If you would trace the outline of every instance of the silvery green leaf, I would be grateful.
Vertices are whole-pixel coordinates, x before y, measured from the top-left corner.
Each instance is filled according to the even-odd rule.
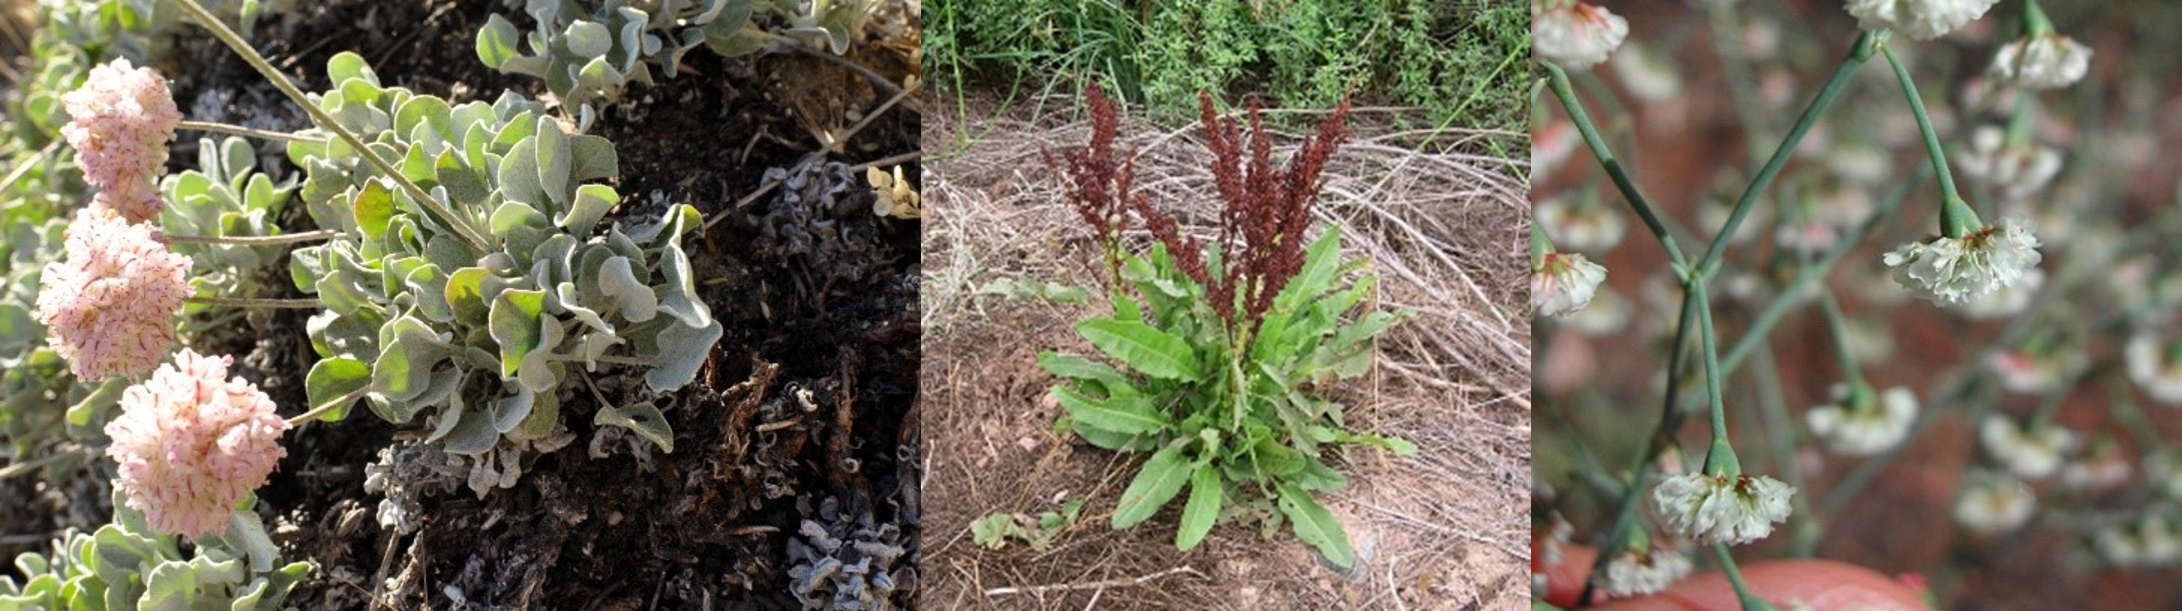
[[[557,394],[549,392],[535,395],[533,406],[528,416],[521,421],[513,430],[505,432],[508,437],[518,440],[533,440],[542,439],[551,434],[559,422],[558,415],[559,400]]]
[[[502,397],[494,403],[493,425],[496,432],[503,434],[513,430],[530,415],[537,402],[537,398],[542,394],[526,388],[518,388],[516,394]]]
[[[558,347],[565,336],[565,329],[562,323],[551,317],[546,317],[542,320],[540,345],[523,357],[519,365],[516,378],[519,385],[537,392],[547,392],[559,384],[564,374],[565,366],[553,359],[552,349]]]
[[[603,331],[583,335],[570,353],[586,364],[589,371],[595,371],[598,359],[606,355],[609,350],[618,345],[626,343],[624,339],[611,332]]]
[[[434,420],[432,430],[424,440],[427,443],[437,442],[451,434],[469,407],[462,393],[457,393],[451,396],[447,406],[439,411],[433,416]]]
[[[697,297],[694,279],[689,260],[675,241],[671,241],[661,253],[660,262],[663,284],[659,291],[659,307],[691,327],[704,327],[712,323],[708,306]]]
[[[486,298],[482,291],[481,282],[490,276],[489,272],[481,267],[463,267],[449,274],[444,290],[445,299],[458,319],[474,324],[481,323],[486,320],[488,309]]]
[[[706,361],[712,348],[723,335],[724,329],[718,321],[711,321],[707,326],[694,330],[672,327],[660,333],[656,340],[659,351],[657,355],[658,364],[645,374],[646,385],[654,391],[664,392],[678,389],[694,380],[695,375]]]
[[[615,426],[627,429],[653,442],[665,453],[671,454],[675,445],[671,428],[656,407],[649,402],[639,402],[624,408],[607,405],[600,406],[594,417],[594,426]]]
[[[306,377],[306,397],[311,409],[322,407],[358,389],[368,386],[372,383],[372,367],[361,360],[345,357],[324,358],[313,365]],[[349,408],[345,406],[329,412],[319,419],[330,422],[339,421],[345,418]]]
[[[572,169],[571,147],[568,137],[551,117],[542,116],[537,119],[536,136],[534,143],[539,185],[553,205],[566,205],[570,197],[570,177]],[[542,205],[547,202],[535,202]]]
[[[612,34],[605,25],[587,20],[577,20],[569,25],[563,33],[563,37],[570,51],[580,57],[590,58],[601,57],[607,54],[613,46]]]
[[[542,318],[545,295],[542,291],[512,289],[501,292],[491,303],[489,314],[490,335],[499,344],[503,379],[514,378],[525,357],[541,345],[545,336],[544,325]]]
[[[549,200],[544,187],[538,180],[541,171],[536,154],[536,145],[530,141],[518,141],[501,162],[498,171],[499,191],[511,203],[519,203],[532,208],[544,206]],[[510,132],[503,132],[500,138],[505,139]]]
[[[608,259],[601,267],[597,281],[601,292],[624,319],[638,323],[649,321],[655,316],[659,306],[657,296],[636,277],[628,258],[616,256]]]
[[[411,402],[429,389],[433,367],[446,358],[446,349],[427,324],[413,317],[401,317],[389,322],[381,331],[381,353],[373,365],[372,386],[373,392],[387,399],[391,404],[386,414],[393,423],[407,422],[422,406]]]
[[[576,236],[587,236],[591,234],[598,223],[619,200],[619,196],[612,188],[605,185],[590,184],[578,187],[574,201],[563,215],[555,223]]]
[[[333,83],[344,84],[353,79],[361,80],[375,87],[379,84],[378,77],[362,56],[352,52],[343,51],[329,59],[327,67],[328,80]]]
[[[489,451],[497,442],[500,435],[492,426],[492,418],[489,410],[479,409],[470,409],[457,414],[459,418],[443,439],[443,450],[448,453],[469,456],[474,456]],[[442,419],[450,415],[443,411]]]
[[[572,161],[571,180],[578,182],[618,178],[618,154],[611,141],[603,137],[590,135],[577,135],[570,139]]]
[[[515,40],[519,36],[512,21],[508,23],[508,18],[494,13],[484,23],[484,28],[478,28],[478,60],[494,70],[502,70],[509,60],[522,54],[515,47]]]
[[[598,313],[584,306],[574,282],[563,282],[555,286],[554,304],[557,308],[572,315],[586,326],[597,331],[610,334],[613,330],[612,326],[604,321]]]

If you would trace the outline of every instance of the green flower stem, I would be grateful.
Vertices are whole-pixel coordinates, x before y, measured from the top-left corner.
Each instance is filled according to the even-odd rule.
[[[2048,393],[2034,410],[2025,424],[2024,430],[2029,433],[2042,430],[2052,425],[2053,418],[2065,401],[2078,380],[2071,378],[2058,385],[2056,390]]]
[[[1589,572],[1590,576],[1578,600],[1589,600],[1595,584],[1605,581],[1607,566],[1611,557],[1621,551],[1621,533],[1626,529],[1636,527],[1636,511],[1657,457],[1674,444],[1674,432],[1680,428],[1683,412],[1679,409],[1681,376],[1671,374],[1681,369],[1688,350],[1684,349],[1695,315],[1695,303],[1685,295],[1672,341],[1669,345],[1668,379],[1659,424],[1646,447],[1636,459],[1630,482],[1617,501],[1613,526],[1594,543],[1600,552]]]
[[[1717,447],[1727,447],[1725,440],[1728,436],[1721,385],[1721,379],[1724,374],[1718,357],[1716,335],[1703,274],[1692,271],[1687,278],[1687,299],[1697,299],[1697,311],[1700,328],[1699,342],[1703,354],[1706,377],[1707,398],[1710,404],[1712,421],[1712,430]],[[1728,456],[1732,457],[1732,448]]]
[[[1831,290],[1820,291],[1819,299],[1830,336],[1834,344],[1843,379],[1853,393],[1861,394],[1865,384],[1851,349],[1848,322],[1839,305],[1838,301]]]
[[[313,408],[303,414],[287,419],[287,423],[292,427],[300,426],[339,408],[347,406],[359,399],[369,390],[370,386],[365,385],[327,403]]]
[[[1770,610],[1775,607],[1750,592],[1741,574],[1737,565],[1725,544],[1714,544],[1712,548],[1721,565],[1722,570],[1729,580],[1735,591],[1743,609],[1749,611]]]
[[[32,170],[39,165],[66,141],[55,138],[31,157],[20,163],[7,174],[4,178],[0,178],[0,192],[4,192]]]
[[[315,138],[292,133],[261,130],[227,124],[184,120],[175,126],[177,131],[196,131],[287,142],[323,142],[325,138]]]
[[[2010,119],[2005,131],[2004,143],[2010,147],[2028,146],[2033,140],[2034,114],[2031,108],[2032,96],[2022,95],[2017,98],[2016,104],[2010,115]]]
[[[1759,163],[1757,156],[1765,143],[1770,141],[1770,126],[1766,121],[1767,115],[1757,93],[1751,64],[1742,52],[1739,34],[1744,30],[1736,12],[1739,3],[1711,3],[1707,11],[1712,49],[1719,62],[1726,81],[1730,101],[1742,126],[1747,155],[1751,156],[1751,163]]]
[[[337,230],[316,230],[305,232],[268,236],[201,236],[162,234],[161,239],[168,243],[211,244],[257,246],[274,245],[307,242],[330,239],[342,234]]]
[[[2048,35],[2055,31],[2053,25],[2036,0],[2025,0],[2024,5],[2025,14],[2023,32],[2026,37]]]
[[[284,299],[242,298],[192,296],[185,300],[190,303],[224,307],[280,309],[316,309],[325,307],[324,302],[316,298]]]
[[[1725,250],[1749,212],[1792,156],[1802,139],[1849,82],[1855,70],[1868,60],[1874,47],[1883,47],[1872,32],[1867,31],[1860,35],[1831,79],[1825,84],[1739,198],[1727,221],[1715,236],[1700,263],[1707,277],[1717,273]]]
[[[1532,269],[1542,269],[1545,256],[1553,250],[1553,246],[1540,225],[1533,221],[1531,226],[1530,249]]]
[[[410,180],[317,105],[230,28],[194,0],[172,0],[172,2],[249,64],[294,102],[308,113],[319,126],[331,132],[360,154],[382,174],[402,187],[413,199],[436,215],[444,218],[446,223],[481,252],[491,250],[491,242],[469,224],[468,220],[454,213],[427,192]]]
[[[1551,89],[1568,113],[1589,147],[1624,197],[1661,243],[1672,263],[1678,268],[1688,268],[1687,261],[1677,242],[1608,148],[1571,87],[1567,73],[1556,65],[1547,62],[1544,66],[1549,75]]]
[[[1799,490],[1809,490],[1795,459],[1796,422],[1788,411],[1778,364],[1770,347],[1759,353],[1760,360],[1754,372],[1760,392],[1759,396],[1774,460],[1771,470],[1778,472],[1785,483]],[[1816,545],[1824,531],[1819,515],[1810,508],[1808,494],[1790,495],[1791,512],[1789,519],[1790,557],[1808,558],[1814,555]]]
[[[1682,305],[1675,334],[1669,349],[1668,379],[1660,423],[1648,445],[1637,458],[1629,486],[1617,502],[1615,524],[1598,543],[1601,554],[1590,572],[1594,581],[1603,579],[1605,567],[1612,554],[1619,551],[1614,535],[1633,522],[1641,496],[1655,463],[1653,459],[1671,445],[1682,420],[1680,385],[1684,378],[1687,333],[1695,317],[1695,304],[1686,294]],[[1849,232],[1817,262],[1804,268],[1759,316],[1730,350],[1721,364],[1722,375],[1729,375],[1764,343],[1769,333],[1798,303],[1795,297],[1819,282],[1852,250],[1882,222],[1891,217],[1924,182],[1927,172],[1919,171],[1881,201],[1870,217]],[[1585,600],[1592,586],[1587,582]]]
[[[2106,376],[2109,383],[2111,413],[2135,439],[2140,449],[2147,452],[2164,452],[2170,446],[2143,414],[2131,391],[2128,380],[2121,376]]]
[[[1907,68],[1890,49],[1882,45],[1881,49],[1891,65],[1919,128],[1934,173],[1938,178],[1942,197],[1941,226],[1942,236],[1949,238],[1960,238],[1963,234],[1960,230],[1968,223],[1976,223],[1974,212],[1966,219],[1960,217],[1960,211],[1968,209],[1966,204],[1958,207],[1951,205],[1962,201],[1951,175],[1945,153],[1925,107]]]
[[[1882,222],[1891,217],[1922,184],[1928,171],[1920,171],[1896,190],[1883,199],[1870,217],[1842,237],[1838,244],[1815,263],[1804,267],[1766,308],[1755,318],[1741,338],[1729,348],[1723,360],[1723,368],[1730,374],[1761,345],[1771,329],[1779,323],[1800,302],[1796,298],[1824,279],[1837,264]]]

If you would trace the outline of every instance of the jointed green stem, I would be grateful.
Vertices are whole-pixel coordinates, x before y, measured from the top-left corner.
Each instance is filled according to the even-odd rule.
[[[195,0],[171,0],[184,12],[237,54],[294,102],[308,113],[319,126],[331,132],[360,154],[383,175],[397,184],[415,200],[436,215],[444,218],[449,227],[480,251],[490,251],[491,242],[469,224],[467,219],[454,213],[405,176],[317,105],[238,35]]]
[[[1549,75],[1551,89],[1568,113],[1588,146],[1624,197],[1661,243],[1672,263],[1678,268],[1688,268],[1686,258],[1676,241],[1627,174],[1599,134],[1594,124],[1573,91],[1567,74],[1556,65],[1547,62],[1544,66]]]
[[[1716,273],[1725,250],[1750,210],[1793,155],[1800,142],[1851,79],[1854,71],[1870,57],[1872,47],[1877,46],[1874,33],[1868,31],[1859,36],[1835,73],[1806,108],[1796,123],[1739,198],[1728,219],[1710,244],[1699,265],[1708,277]]]

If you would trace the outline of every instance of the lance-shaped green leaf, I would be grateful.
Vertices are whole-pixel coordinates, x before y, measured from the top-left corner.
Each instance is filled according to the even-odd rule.
[[[1196,465],[1185,457],[1185,450],[1191,443],[1171,443],[1155,453],[1147,461],[1120,497],[1111,521],[1111,527],[1118,530],[1129,528],[1150,518],[1177,494],[1192,475]]]
[[[663,452],[671,454],[675,446],[672,431],[662,414],[649,402],[639,402],[625,408],[610,406],[601,406],[594,417],[594,426],[615,426],[624,428],[656,444]]]
[[[1107,431],[1123,434],[1139,434],[1156,432],[1171,426],[1171,420],[1156,410],[1147,398],[1133,393],[1118,393],[1103,400],[1090,398],[1068,385],[1054,387],[1053,393],[1058,403],[1080,422]]]
[[[1190,345],[1182,338],[1136,320],[1094,319],[1081,322],[1076,325],[1077,330],[1097,348],[1139,372],[1156,378],[1191,381],[1200,379],[1196,357]]]
[[[1279,489],[1278,507],[1290,522],[1292,531],[1299,540],[1314,547],[1332,564],[1343,569],[1350,568],[1354,562],[1353,552],[1342,526],[1332,513],[1317,502],[1310,492],[1291,484],[1282,484]]]
[[[1222,481],[1215,467],[1210,464],[1197,466],[1191,476],[1191,494],[1185,506],[1177,532],[1176,544],[1179,550],[1186,552],[1194,548],[1209,532],[1216,522],[1223,497]]]

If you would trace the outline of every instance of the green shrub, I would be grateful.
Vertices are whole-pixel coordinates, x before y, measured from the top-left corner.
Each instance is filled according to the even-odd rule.
[[[1328,0],[1215,0],[1175,3],[1140,0],[936,0],[926,6],[927,73],[945,76],[943,80],[1006,83],[1021,78],[1056,78],[1074,88],[1094,77],[1106,78],[1126,98],[1145,103],[1158,114],[1185,115],[1193,110],[1185,101],[1200,90],[1224,94],[1260,93],[1278,107],[1332,107],[1353,86],[1359,99],[1426,108],[1433,121],[1516,131],[1525,119],[1523,58],[1528,54],[1528,16],[1520,4],[1479,0],[1378,0],[1363,2]]]

